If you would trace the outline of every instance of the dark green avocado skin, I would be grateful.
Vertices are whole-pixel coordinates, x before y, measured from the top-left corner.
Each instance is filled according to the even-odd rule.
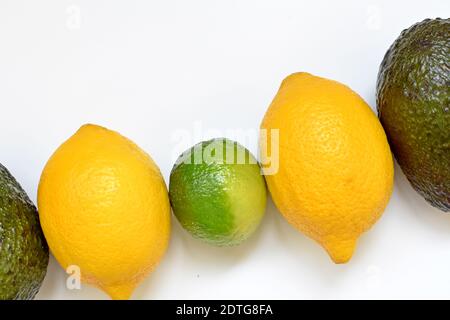
[[[438,19],[428,19],[418,23],[403,31],[388,50],[380,67],[377,83],[377,106],[379,117],[387,135],[392,150],[400,166],[413,187],[432,205],[447,213],[450,209],[450,45],[450,19]]]
[[[39,290],[46,273],[49,257],[49,253],[47,244],[40,226],[38,214],[37,210],[24,191],[14,178],[5,167],[0,164],[0,300],[12,300],[21,299],[26,300],[33,299]]]

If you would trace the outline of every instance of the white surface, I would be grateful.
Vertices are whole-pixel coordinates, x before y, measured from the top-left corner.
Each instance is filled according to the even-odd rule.
[[[132,139],[153,156],[167,179],[176,153],[181,150],[173,136],[182,129],[194,135],[195,127],[203,127],[203,136],[226,135],[229,129],[256,130],[283,77],[293,72],[306,71],[345,83],[361,94],[374,109],[374,92],[378,68],[385,51],[404,28],[427,17],[449,17],[450,11],[449,1],[301,1],[231,0],[110,1],[74,0],[35,1],[1,0],[0,5],[0,162],[9,168],[34,200],[41,170],[52,152],[84,123],[97,123],[118,131]],[[248,298],[252,299],[357,298],[450,298],[450,217],[429,206],[412,189],[396,165],[394,194],[384,216],[371,231],[362,237],[353,259],[346,265],[334,265],[320,247],[288,225],[269,202],[267,213],[259,230],[247,243],[235,248],[221,249],[207,246],[191,238],[173,219],[173,232],[169,250],[160,266],[135,292],[134,299]],[[95,288],[85,286],[80,292],[65,289],[65,272],[52,260],[38,299],[103,299],[107,296]],[[199,140],[199,136],[183,143],[182,149]],[[240,141],[254,151],[254,143]],[[220,130],[208,135],[209,129]]]

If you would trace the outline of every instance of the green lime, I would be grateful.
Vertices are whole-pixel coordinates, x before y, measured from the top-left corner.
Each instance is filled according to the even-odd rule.
[[[171,173],[169,192],[172,207],[175,215],[183,227],[195,237],[217,246],[230,246],[239,244],[248,238],[257,228],[264,214],[266,205],[266,190],[265,181],[255,157],[245,148],[236,142],[227,139],[221,138],[202,142],[184,152],[177,160]]]

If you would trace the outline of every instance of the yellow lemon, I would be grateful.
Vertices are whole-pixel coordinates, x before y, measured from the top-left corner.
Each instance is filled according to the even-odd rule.
[[[318,242],[325,248],[335,263],[345,263],[351,258],[360,235],[371,227],[383,213],[392,192],[393,184],[393,160],[385,133],[376,116],[360,96],[343,84],[306,73],[296,73],[285,79],[264,118],[261,127],[269,133],[271,129],[278,129],[278,143],[275,147],[273,139],[261,140],[261,150],[275,150],[271,156],[272,161],[278,161],[278,170],[266,176],[266,181],[275,204],[284,217],[297,229]]]
[[[128,299],[139,282],[155,268],[166,250],[170,234],[170,208],[167,189],[158,167],[150,157],[131,141],[115,132],[95,125],[85,125],[56,151],[48,162],[41,176],[38,193],[39,214],[43,230],[52,252],[62,267],[76,266],[80,268],[82,281],[96,286],[108,293],[114,299]]]

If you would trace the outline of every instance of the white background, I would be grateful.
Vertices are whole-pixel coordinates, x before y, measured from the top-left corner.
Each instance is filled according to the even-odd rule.
[[[70,0],[38,1],[0,0],[0,162],[9,168],[34,200],[41,171],[51,153],[84,123],[97,123],[119,131],[148,151],[159,165],[167,181],[176,153],[205,137],[227,135],[229,129],[256,130],[282,79],[292,72],[305,71],[347,83],[375,109],[375,84],[379,65],[386,50],[403,29],[427,17],[450,17],[449,1],[322,1],[210,0],[126,1]],[[283,220],[270,201],[261,227],[249,241],[236,248],[214,248],[193,239],[173,219],[173,232],[169,250],[159,267],[135,292],[134,299],[173,299],[230,298],[234,299],[399,298],[450,298],[450,217],[429,206],[412,189],[396,165],[394,194],[382,219],[362,238],[351,262],[346,265],[334,265],[321,247],[296,231]],[[52,258],[38,299],[107,299],[106,294],[85,285],[81,290],[70,291],[65,288],[65,273]],[[192,136],[192,141],[177,142],[176,134],[184,130]],[[240,142],[256,152],[256,145],[249,140]]]

